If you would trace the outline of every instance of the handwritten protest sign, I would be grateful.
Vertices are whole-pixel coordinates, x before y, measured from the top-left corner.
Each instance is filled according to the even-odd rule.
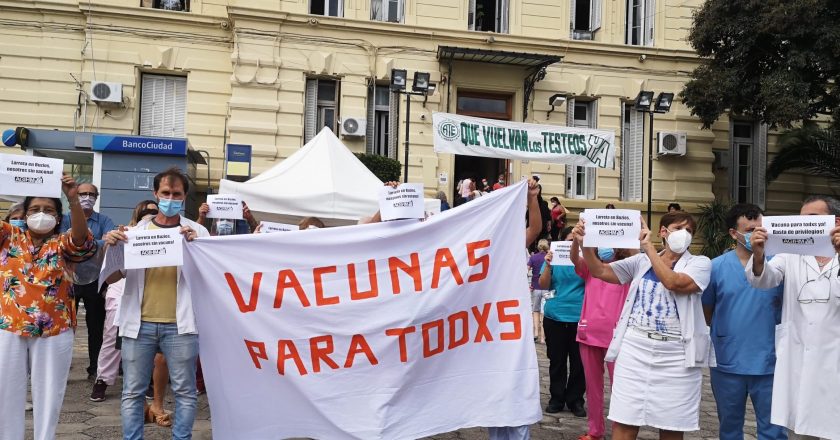
[[[551,263],[552,266],[574,266],[570,258],[572,241],[557,241],[551,243],[550,248],[553,255]]]
[[[260,226],[260,233],[266,233],[285,232],[290,231],[299,230],[299,226],[297,225],[280,223],[265,221],[261,221]]]
[[[124,246],[124,269],[136,269],[172,266],[183,266],[183,238],[179,227],[162,229],[130,230],[125,233],[128,238],[127,242]]]
[[[328,229],[313,233],[246,235],[196,241],[185,247],[184,278],[191,292],[201,292],[201,300],[192,302],[201,339],[200,350],[205,378],[212,414],[213,436],[224,439],[298,438],[343,439],[414,439],[471,426],[527,426],[540,420],[538,367],[533,347],[530,302],[522,257],[525,228],[526,185],[521,184],[479,199],[428,222],[398,221]]]
[[[830,232],[835,226],[835,216],[827,215],[808,215],[804,216],[766,216],[762,218],[762,226],[767,229],[768,236],[764,251],[769,255],[784,253],[818,256],[832,256],[836,252],[831,243]]]
[[[241,197],[238,195],[222,194],[216,195],[207,195],[207,202],[210,208],[207,218],[236,219],[243,219],[243,207],[241,201]]]
[[[621,249],[638,249],[640,245],[641,218],[639,211],[633,210],[607,209],[587,209],[581,216],[586,222],[585,226],[584,247],[605,247]]]
[[[61,197],[62,179],[63,160],[44,157],[0,154],[0,193],[12,196]]]
[[[380,191],[379,198],[379,202],[380,214],[383,221],[399,219],[410,219],[414,218],[421,219],[425,217],[425,204],[423,196],[424,190],[423,184],[412,183],[400,184],[397,188],[392,188],[388,186],[383,186]]]

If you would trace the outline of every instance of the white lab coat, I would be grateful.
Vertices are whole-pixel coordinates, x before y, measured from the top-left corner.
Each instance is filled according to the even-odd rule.
[[[753,258],[746,263],[745,271],[748,281],[756,288],[772,288],[784,282],[784,289],[781,324],[776,326],[775,341],[777,358],[773,388],[771,423],[789,428],[798,434],[840,440],[840,275],[840,261],[837,256],[821,270],[814,257],[780,253],[767,262],[761,276],[753,276]],[[799,300],[826,299],[827,303],[803,303]]]

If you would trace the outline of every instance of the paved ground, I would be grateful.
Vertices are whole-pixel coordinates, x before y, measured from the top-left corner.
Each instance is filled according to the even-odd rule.
[[[87,339],[82,308],[79,314],[79,327],[77,331],[73,363],[58,428],[57,440],[108,439],[120,439],[119,392],[122,382],[108,389],[105,402],[95,403],[88,399],[92,384],[86,380],[87,352]],[[531,433],[534,440],[575,440],[586,431],[586,419],[577,419],[567,411],[556,415],[544,415],[543,420],[532,427]],[[707,439],[718,439],[718,426],[715,406],[706,373],[703,384],[703,393],[701,407],[701,431],[685,435],[686,440]],[[199,440],[212,438],[209,407],[206,396],[200,397],[193,438]],[[432,439],[453,439],[474,440],[487,439],[486,429],[466,429],[432,437]],[[548,364],[544,345],[537,345],[541,376],[543,406],[548,398]],[[167,439],[171,437],[169,429],[146,425],[146,440]],[[745,439],[755,439],[755,418],[748,404]],[[642,430],[639,439],[655,439],[659,436],[654,430]],[[31,439],[31,412],[27,412],[27,440]],[[166,398],[166,409],[171,410],[175,408],[171,393]]]

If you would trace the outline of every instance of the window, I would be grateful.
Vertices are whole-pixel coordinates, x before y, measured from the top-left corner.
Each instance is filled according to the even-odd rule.
[[[181,11],[186,12],[190,10],[190,0],[141,0],[141,7],[151,8],[158,9],[174,11]]]
[[[731,198],[734,203],[752,203],[764,207],[766,194],[765,173],[766,167],[767,125],[757,125],[750,121],[733,121],[731,128],[731,145],[730,156],[732,162],[730,168]]]
[[[503,33],[508,33],[509,13],[509,0],[469,0],[468,25],[469,30],[490,32]]]
[[[633,103],[623,104],[622,112],[621,159],[621,200],[642,202],[643,188],[644,132],[644,125],[645,113],[636,111]]]
[[[140,115],[139,134],[144,136],[177,137],[181,138],[185,137],[186,102],[187,96],[187,77],[147,74],[143,74],[141,84]]]
[[[310,0],[309,14],[337,17],[343,17],[343,0]]]
[[[337,126],[338,114],[337,116],[339,84],[337,80],[311,78],[306,80],[306,85],[304,131],[304,142],[308,142],[320,131],[322,127],[329,127],[333,132],[337,132]]]
[[[595,182],[596,174],[594,168],[568,165],[566,168],[566,198],[589,199],[595,199]],[[578,101],[570,98],[567,102],[567,125],[580,128],[597,128],[597,101]]]
[[[401,23],[403,20],[404,0],[372,0],[371,7],[371,19],[374,20],[397,23]]]
[[[369,89],[368,100],[368,117],[366,138],[367,152],[369,153],[396,159],[399,118],[399,94],[392,93],[388,85],[375,85]]]
[[[578,40],[592,40],[594,32],[601,27],[601,0],[571,0],[571,38]]]
[[[653,46],[655,8],[655,0],[627,0],[626,29],[626,44],[644,46]]]

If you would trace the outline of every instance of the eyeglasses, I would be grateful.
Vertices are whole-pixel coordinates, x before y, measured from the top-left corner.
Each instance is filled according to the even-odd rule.
[[[801,286],[797,295],[797,301],[801,304],[813,304],[811,303],[823,304],[828,303],[833,293],[833,283],[831,279],[837,259],[833,259],[829,269],[817,275],[814,279],[810,279],[810,270],[804,262],[804,258],[800,257],[800,270],[806,272],[806,282]],[[819,298],[802,298],[803,290],[812,283],[816,283],[808,290],[821,294]],[[815,284],[823,285],[823,280],[828,285],[824,288],[815,288]],[[826,292],[825,297],[820,293],[824,291]]]
[[[98,193],[92,192],[81,192],[77,194],[81,197],[89,197],[96,198],[98,197]]]
[[[30,207],[26,212],[27,215],[33,215],[41,212],[45,213],[49,215],[55,216],[59,213],[53,208],[48,207],[46,208]]]

